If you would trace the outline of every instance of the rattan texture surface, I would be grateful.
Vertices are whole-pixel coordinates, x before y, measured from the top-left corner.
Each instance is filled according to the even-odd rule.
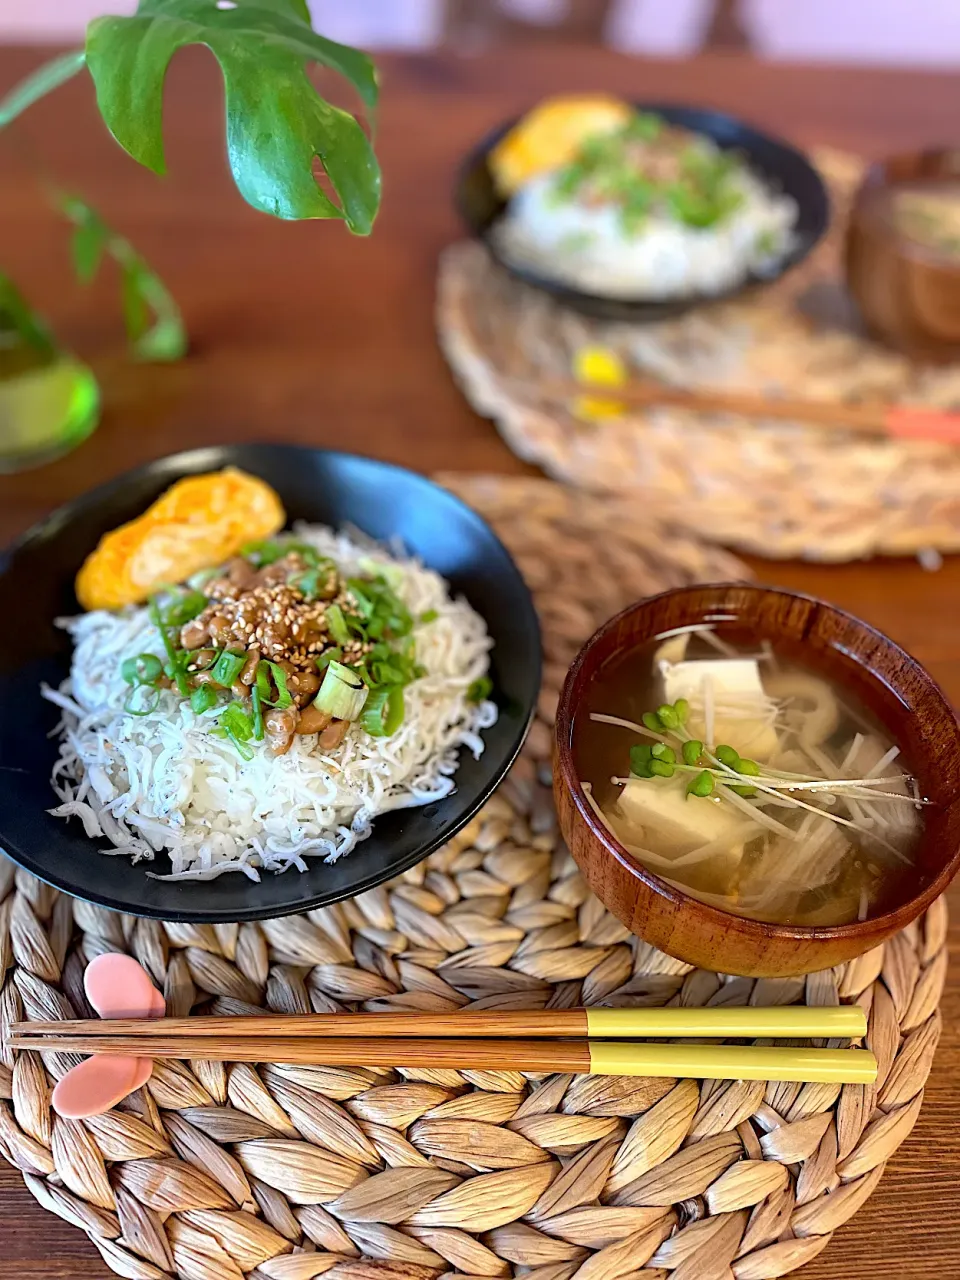
[[[140,959],[163,990],[171,1014],[391,1010],[451,1010],[680,1004],[860,1002],[869,1013],[869,1041],[881,1064],[876,1087],[523,1075],[514,1071],[386,1070],[185,1062],[158,1065],[148,1085],[112,1112],[84,1123],[58,1119],[49,1108],[50,1087],[74,1061],[66,1055],[4,1055],[0,1071],[0,1149],[44,1207],[84,1231],[112,1270],[132,1280],[241,1280],[246,1274],[270,1280],[428,1280],[449,1275],[564,1280],[758,1280],[786,1275],[817,1255],[868,1197],[917,1118],[940,1027],[938,1004],[946,968],[946,909],[940,901],[916,925],[852,964],[794,980],[748,980],[690,968],[635,939],[590,895],[558,836],[546,777],[558,678],[593,627],[631,599],[673,585],[745,575],[732,556],[666,529],[621,500],[597,501],[538,479],[445,478],[492,521],[530,579],[543,620],[548,663],[540,716],[523,757],[486,808],[455,840],[398,880],[337,906],[261,924],[192,926],[123,917],[63,896],[0,859],[0,1021],[92,1016],[81,989],[84,965],[103,951],[126,951]]]
[[[663,515],[703,537],[761,555],[843,561],[877,553],[902,554],[960,549],[960,449],[950,445],[878,439],[786,422],[662,407],[629,411],[613,419],[588,423],[539,394],[544,379],[569,376],[573,353],[582,345],[599,344],[616,350],[635,373],[693,389],[719,389],[833,401],[875,400],[952,407],[960,403],[960,366],[923,367],[866,339],[842,285],[842,250],[847,207],[864,165],[846,152],[818,151],[814,157],[830,185],[834,214],[831,230],[808,260],[775,286],[656,325],[603,324],[566,309],[497,268],[480,244],[465,241],[449,247],[440,263],[436,322],[440,344],[468,400],[477,411],[493,419],[510,449],[559,480],[593,490],[638,492]]]

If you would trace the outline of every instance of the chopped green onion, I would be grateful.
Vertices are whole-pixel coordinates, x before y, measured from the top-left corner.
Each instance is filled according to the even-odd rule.
[[[656,716],[663,728],[670,730],[678,728],[680,723],[679,717],[673,706],[668,704],[663,704],[657,710]]]
[[[658,742],[651,747],[651,757],[672,764],[676,763],[676,755],[673,748],[663,743]]]
[[[738,754],[735,749],[726,744],[721,744],[716,747],[715,754],[719,761],[730,768],[736,768],[740,759]]]
[[[419,622],[422,624],[428,624],[434,622],[439,616],[437,609],[430,609],[421,613],[419,617]]]
[[[373,579],[348,579],[346,585],[356,601],[358,611],[364,620],[368,634],[375,639],[385,635],[400,637],[409,634],[413,627],[413,619],[409,611],[393,590],[385,574],[379,573]]]
[[[660,733],[663,727],[656,713],[647,711],[643,713],[641,719],[644,726],[653,732]]]
[[[161,615],[156,597],[152,597],[148,604],[148,615],[160,634],[170,666],[170,676],[175,682],[181,697],[185,698],[189,696],[190,691],[183,665],[177,649],[170,635],[165,622]]]
[[[660,134],[664,126],[663,118],[652,112],[637,112],[624,128],[626,136],[645,141],[655,141]]]
[[[413,627],[412,615],[398,600],[387,621],[387,630],[390,635],[398,638],[409,634]]]
[[[156,709],[159,702],[161,693],[160,689],[154,686],[139,684],[132,687],[123,705],[124,711],[135,716],[146,716]],[[147,689],[149,700],[146,706],[135,706],[135,700],[138,694],[143,689]]]
[[[682,756],[685,764],[689,766],[693,766],[698,764],[702,755],[703,745],[701,741],[694,739],[690,739],[682,744]]]
[[[331,661],[339,661],[343,655],[343,650],[338,646],[332,646],[319,655],[315,660],[316,665],[319,672],[323,673]]]
[[[328,590],[331,580],[331,573],[336,571],[332,561],[323,560],[318,565],[303,572],[292,575],[288,580],[288,585],[301,593],[307,602],[313,602],[328,594],[335,594]]]
[[[272,692],[272,688],[270,682],[270,672],[265,660],[258,663],[255,676],[254,685],[257,689],[262,703],[268,703]]]
[[[253,758],[253,750],[248,744],[254,733],[252,718],[239,703],[233,702],[226,707],[219,717],[219,727],[211,732],[216,736],[230,740],[245,761]]]
[[[289,554],[297,553],[309,567],[316,568],[322,559],[314,547],[295,538],[280,538],[250,542],[241,547],[240,554],[258,568],[269,566]]]
[[[211,670],[220,658],[223,651],[219,650],[213,650],[213,656],[202,665],[198,664],[195,669],[190,674],[194,675]],[[183,653],[188,667],[193,664],[194,659],[198,657],[200,651],[197,650],[191,651],[184,650]]]
[[[285,670],[275,662],[266,660],[277,688],[277,699],[273,705],[282,710],[290,707],[294,701],[287,685],[287,675]]]
[[[325,615],[329,631],[338,646],[342,647],[350,643],[351,636],[342,611],[339,605],[333,604],[327,608]]]
[[[194,689],[190,696],[190,704],[195,714],[200,715],[209,710],[216,705],[217,696],[210,684],[203,684]]]
[[[230,702],[221,714],[220,719],[220,725],[244,741],[248,740],[252,735],[252,718],[239,702]]]
[[[672,778],[675,773],[675,765],[664,760],[655,758],[651,758],[648,767],[651,774],[666,778]]]
[[[133,658],[126,659],[121,666],[121,677],[128,683],[135,686],[142,685],[155,685],[163,674],[163,664],[154,654],[142,653]]]
[[[254,740],[264,740],[264,723],[260,690],[256,679],[251,687],[252,723]]]
[[[359,613],[365,619],[371,618],[375,611],[375,605],[373,599],[364,591],[365,584],[359,580],[351,578],[347,580],[346,585],[356,602]]]
[[[382,564],[369,557],[363,557],[358,562],[359,566],[363,572],[369,574],[372,578],[383,580],[394,593],[402,589],[405,578],[405,572],[400,566],[391,564]]]
[[[386,661],[379,660],[368,665],[374,685],[392,685],[409,683],[405,669]]]
[[[260,690],[262,703],[273,706],[279,709],[288,709],[294,702],[287,686],[287,676],[285,670],[275,662],[268,660],[263,660],[258,666],[257,680]],[[263,673],[264,665],[272,677],[277,689],[277,696],[276,700],[271,701],[269,697],[270,689],[268,683],[262,683],[268,679]]]
[[[187,584],[191,589],[199,591],[208,583],[212,580],[220,576],[221,569],[214,567],[201,570],[186,579]]]
[[[340,720],[355,721],[360,715],[368,696],[369,690],[358,674],[352,669],[333,659],[328,665],[319,691],[313,703],[318,710]]]
[[[714,789],[714,779],[712,774],[707,770],[702,770],[689,784],[687,788],[687,795],[703,798],[710,796]]]
[[[466,693],[466,700],[472,703],[478,703],[489,698],[493,688],[492,681],[489,676],[482,676],[472,682],[468,687]]]
[[[195,618],[201,613],[208,603],[207,598],[200,590],[190,590],[178,593],[166,604],[163,617],[166,625],[172,628],[179,628]]]
[[[240,554],[256,567],[264,567],[280,559],[285,553],[279,541],[269,540],[248,542],[241,547]]]
[[[218,684],[226,688],[231,687],[241,672],[247,660],[247,653],[225,650],[219,656],[211,670],[212,679]]]
[[[403,721],[405,708],[402,688],[395,686],[371,691],[360,719],[360,726],[374,737],[389,737],[399,728]]]

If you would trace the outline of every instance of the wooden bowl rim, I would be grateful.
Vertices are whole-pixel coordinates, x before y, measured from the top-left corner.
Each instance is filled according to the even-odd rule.
[[[743,939],[759,944],[772,938],[790,941],[882,939],[911,923],[941,895],[960,869],[960,843],[940,871],[921,892],[913,895],[897,908],[868,919],[835,926],[788,925],[759,921],[723,911],[679,890],[633,858],[599,820],[586,799],[573,759],[572,728],[577,707],[572,705],[575,684],[592,651],[625,619],[640,609],[650,609],[668,599],[711,591],[719,593],[733,590],[809,603],[860,629],[901,659],[906,667],[918,675],[929,694],[939,701],[953,727],[956,745],[960,752],[960,723],[942,688],[921,664],[886,635],[854,615],[813,595],[749,583],[729,581],[669,589],[632,603],[601,625],[582,647],[568,671],[559,700],[555,724],[555,766],[574,807],[592,836],[629,874],[642,882],[652,893],[679,908],[695,911],[706,927],[738,932]]]
[[[872,207],[871,195],[878,190],[892,190],[911,183],[917,179],[891,179],[889,168],[899,162],[922,160],[936,160],[951,152],[960,158],[960,147],[943,145],[896,152],[871,162],[866,169],[853,201],[850,218],[851,227],[855,222],[875,233],[884,243],[886,247],[906,259],[913,261],[950,279],[960,278],[960,259],[952,260],[936,250],[902,233],[891,220]],[[960,185],[960,170],[951,178],[943,176],[943,181],[953,181]]]

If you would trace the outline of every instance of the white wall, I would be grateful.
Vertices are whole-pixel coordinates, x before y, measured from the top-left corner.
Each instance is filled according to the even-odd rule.
[[[952,66],[960,66],[960,0],[740,0],[742,20],[759,55],[774,59]],[[445,0],[310,0],[316,26],[333,38],[371,48],[424,48],[435,43],[442,28]],[[639,53],[681,55],[698,49],[711,15],[714,0],[616,0],[608,35],[615,46]],[[66,40],[80,38],[86,22],[100,12],[133,12],[136,0],[0,0],[0,40]],[[506,5],[535,19],[562,10],[567,0],[499,0]]]
[[[332,38],[369,47],[425,47],[437,39],[443,21],[443,0],[309,0],[316,27]],[[90,19],[103,13],[127,14],[136,11],[136,0],[0,0],[0,40],[67,40],[79,37]]]

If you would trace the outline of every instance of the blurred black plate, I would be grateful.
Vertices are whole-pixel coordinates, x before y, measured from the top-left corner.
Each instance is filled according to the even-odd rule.
[[[506,202],[496,189],[488,162],[489,151],[518,123],[516,118],[497,127],[468,154],[460,169],[454,192],[457,209],[472,234],[483,241],[494,259],[512,275],[551,294],[559,302],[599,319],[632,322],[661,320],[709,302],[715,302],[777,279],[807,256],[825,232],[829,222],[829,198],[822,178],[803,153],[782,141],[758,131],[738,119],[710,109],[652,103],[635,103],[637,110],[655,113],[671,123],[711,137],[722,149],[736,149],[744,155],[753,170],[777,190],[793,198],[798,206],[794,245],[768,274],[748,276],[746,280],[723,294],[702,294],[663,302],[609,298],[575,289],[531,268],[515,266],[503,258],[490,231],[506,209]]]
[[[0,559],[0,831],[0,847],[29,871],[70,894],[132,914],[179,921],[216,922],[251,920],[303,911],[362,892],[407,869],[445,842],[477,812],[513,762],[529,727],[539,691],[541,658],[538,622],[530,595],[508,553],[485,522],[457,499],[423,477],[385,463],[345,454],[283,445],[244,445],[200,449],[162,459],[126,474],[51,514]],[[485,750],[479,760],[464,750],[453,795],[424,807],[392,812],[375,819],[372,836],[331,866],[311,860],[308,872],[264,873],[259,885],[234,872],[210,882],[169,883],[148,878],[146,870],[169,871],[167,855],[133,866],[126,857],[99,854],[109,841],[87,839],[79,820],[53,818],[46,810],[57,802],[49,781],[57,744],[48,736],[60,715],[39,693],[41,680],[56,685],[68,674],[71,645],[52,619],[79,611],[73,589],[75,573],[103,533],[140,514],[161,492],[181,476],[218,469],[231,464],[263,478],[279,492],[290,522],[301,520],[338,527],[350,523],[378,540],[399,537],[408,550],[445,577],[485,619],[494,641],[490,668],[500,720],[484,734]]]

